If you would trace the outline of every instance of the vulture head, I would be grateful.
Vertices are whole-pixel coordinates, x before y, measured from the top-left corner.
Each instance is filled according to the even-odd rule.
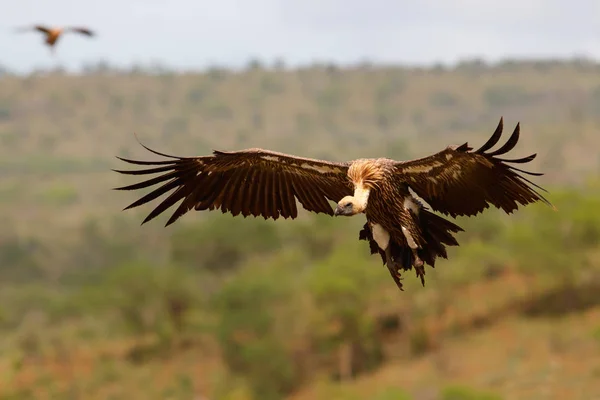
[[[364,207],[356,201],[356,198],[352,196],[346,196],[339,201],[334,211],[334,216],[352,216],[364,212]]]

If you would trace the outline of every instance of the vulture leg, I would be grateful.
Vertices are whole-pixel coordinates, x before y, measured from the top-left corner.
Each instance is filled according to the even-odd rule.
[[[424,276],[425,274],[424,263],[417,253],[417,250],[411,248],[414,258],[413,266],[415,267],[416,274],[420,279],[424,287]]]
[[[391,250],[391,246],[387,246],[385,250],[386,260],[386,265],[392,277],[396,277],[399,280],[403,279],[401,276],[401,272],[400,272],[403,267],[401,263],[393,259],[392,253]],[[398,287],[402,288],[400,283]]]
[[[393,255],[392,248],[392,244],[389,232],[387,232],[380,224],[369,222],[369,225],[373,239],[379,248],[385,252],[385,264],[395,282],[400,290],[403,290],[401,271],[404,267],[402,260],[396,260]]]
[[[411,234],[405,227],[402,227],[402,231],[404,234],[407,240],[409,246],[413,254],[414,260],[413,264],[416,270],[418,271],[423,268],[424,263],[423,262],[419,256],[417,251],[418,247]]]
[[[425,273],[425,270],[423,261],[419,258],[415,258],[415,260],[414,264],[417,277],[421,280],[423,287],[425,279],[424,277]],[[417,264],[419,260],[420,264]]]

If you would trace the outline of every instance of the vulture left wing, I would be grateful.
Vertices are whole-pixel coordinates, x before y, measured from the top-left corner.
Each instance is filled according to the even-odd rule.
[[[250,215],[276,219],[280,216],[293,219],[297,217],[296,197],[306,210],[333,215],[332,207],[327,200],[338,201],[345,196],[352,194],[352,185],[347,176],[348,164],[331,162],[300,157],[259,149],[252,149],[230,152],[214,151],[212,156],[194,157],[176,157],[156,152],[144,146],[148,150],[154,153],[172,159],[164,161],[139,161],[116,157],[131,164],[153,166],[146,169],[125,171],[114,170],[119,173],[132,175],[163,174],[130,186],[115,188],[119,190],[131,190],[149,187],[157,184],[161,185],[126,208],[133,208],[149,202],[174,189],[146,218],[143,223],[152,219],[179,201],[183,200],[165,225],[169,225],[193,208],[197,210],[206,210],[221,209],[223,213],[228,211],[235,216],[241,213],[245,217]]]
[[[544,174],[525,171],[508,164],[523,164],[531,161],[536,157],[536,153],[520,159],[507,159],[496,157],[506,153],[514,148],[519,139],[520,127],[518,123],[507,142],[497,150],[488,152],[499,140],[502,134],[503,122],[502,117],[498,126],[492,136],[482,147],[475,151],[466,143],[460,146],[451,146],[431,156],[411,161],[395,162],[395,178],[409,186],[435,210],[453,217],[464,215],[469,216],[475,215],[492,205],[503,210],[509,214],[518,208],[518,204],[526,205],[537,201],[541,201],[553,207],[535,188],[546,191],[519,173],[537,176]]]
[[[65,28],[65,31],[69,31],[79,33],[90,37],[95,35],[94,32],[87,28],[83,27],[69,27]]]

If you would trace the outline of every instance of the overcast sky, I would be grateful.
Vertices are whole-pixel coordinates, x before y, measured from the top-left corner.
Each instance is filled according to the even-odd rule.
[[[461,58],[479,57],[492,61],[508,57],[571,57],[576,55],[600,59],[600,0],[292,0],[20,0],[7,2],[0,13],[0,64],[20,72],[59,64],[76,70],[85,62],[104,60],[121,66],[157,61],[175,68],[192,69],[214,64],[233,66],[245,65],[252,56],[268,62],[280,57],[289,65],[310,63],[315,60],[351,63],[366,59],[377,62],[422,64],[437,62],[452,63]],[[91,39],[73,34],[63,36],[58,44],[56,57],[52,58],[39,33],[14,33],[14,28],[38,23],[52,25],[86,25],[98,32],[98,37]]]

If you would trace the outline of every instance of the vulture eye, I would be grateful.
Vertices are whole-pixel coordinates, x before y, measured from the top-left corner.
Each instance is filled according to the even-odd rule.
[[[350,202],[348,203],[346,203],[344,207],[348,208],[352,206],[352,203]]]

